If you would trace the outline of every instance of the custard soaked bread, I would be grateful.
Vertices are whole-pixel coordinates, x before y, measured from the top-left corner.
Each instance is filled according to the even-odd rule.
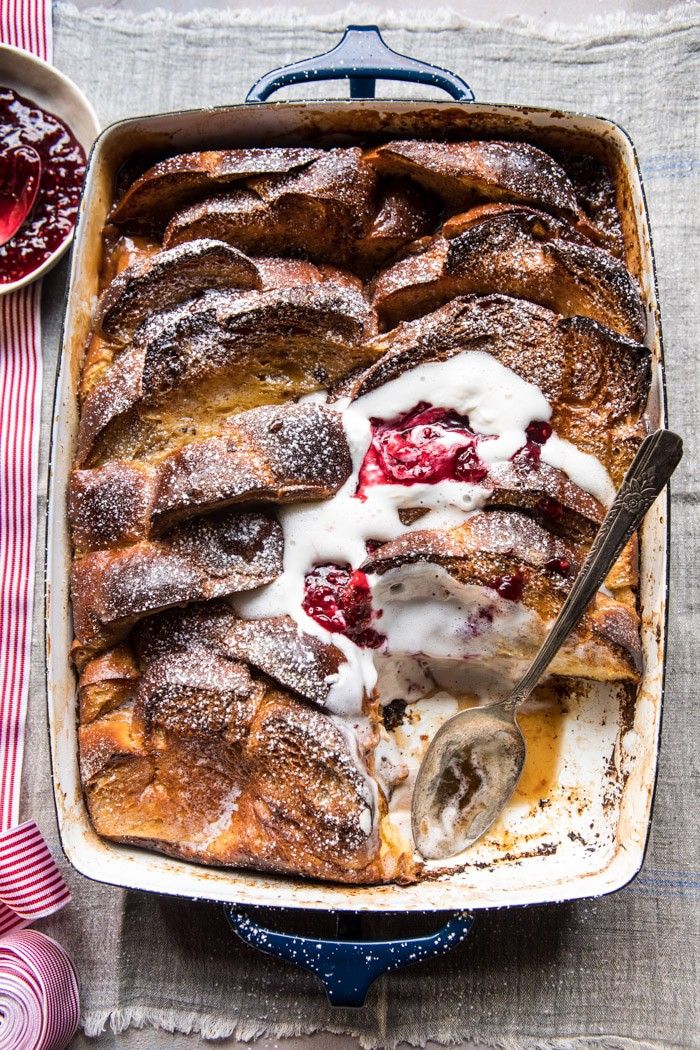
[[[80,379],[81,423],[68,507],[74,553],[72,595],[79,694],[81,774],[90,815],[98,834],[204,863],[243,866],[352,883],[409,882],[426,874],[401,814],[429,736],[456,708],[507,686],[531,659],[563,601],[643,434],[651,370],[641,292],[626,266],[612,178],[598,160],[552,155],[525,141],[401,142],[224,150],[167,157],[129,184],[109,215],[101,291]],[[637,546],[631,542],[552,669],[562,679],[636,683],[640,676]],[[412,740],[400,723],[421,725],[429,707],[431,730]]]

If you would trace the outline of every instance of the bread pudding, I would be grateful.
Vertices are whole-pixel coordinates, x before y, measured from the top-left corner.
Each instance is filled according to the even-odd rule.
[[[535,654],[559,609],[645,431],[650,369],[644,302],[627,265],[612,176],[599,160],[545,152],[525,141],[405,141],[359,146],[230,149],[171,156],[123,182],[104,232],[102,281],[80,379],[81,418],[68,510],[74,553],[71,585],[79,700],[81,776],[91,820],[100,835],[206,864],[249,867],[347,883],[412,882],[428,874],[412,843],[409,815],[412,783],[431,735],[460,707],[504,695]],[[549,671],[556,679],[638,683],[642,671],[637,596],[637,548],[633,540]]]

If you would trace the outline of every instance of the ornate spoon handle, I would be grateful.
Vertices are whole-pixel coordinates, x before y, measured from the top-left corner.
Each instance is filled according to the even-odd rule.
[[[641,523],[644,516],[666,484],[680,461],[683,448],[681,438],[670,430],[658,430],[643,441],[599,530],[592,546],[556,619],[542,646],[530,667],[503,705],[505,709],[512,711],[535,687],[559,649],[582,616],[628,540]]]

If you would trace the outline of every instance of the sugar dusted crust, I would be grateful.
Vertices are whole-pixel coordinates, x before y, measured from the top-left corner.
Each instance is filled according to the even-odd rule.
[[[624,261],[612,176],[594,159],[550,155],[531,143],[498,141],[432,142],[403,140],[372,145],[218,150],[167,157],[128,183],[108,217],[101,287],[80,381],[81,422],[67,509],[74,550],[72,585],[81,775],[90,816],[98,834],[194,861],[360,884],[413,881],[423,876],[423,864],[392,814],[394,792],[416,774],[403,752],[386,764],[401,722],[382,707],[390,698],[366,671],[377,653],[430,667],[428,648],[416,650],[416,632],[395,636],[411,601],[428,619],[439,606],[463,610],[468,659],[519,667],[531,658],[566,595],[605,512],[605,504],[643,437],[650,371],[641,294]],[[632,541],[552,669],[559,675],[635,683],[641,671],[636,540]],[[429,400],[433,389],[410,384],[436,367],[454,369],[473,379],[473,407]],[[496,382],[503,398],[525,398],[534,413],[516,424],[487,392]],[[449,656],[453,670],[467,665],[460,649]],[[365,528],[350,555],[342,545]]]

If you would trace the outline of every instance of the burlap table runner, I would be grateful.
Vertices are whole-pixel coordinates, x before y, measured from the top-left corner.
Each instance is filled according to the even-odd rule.
[[[593,21],[574,29],[513,23],[497,26],[469,23],[443,10],[404,15],[365,8],[310,19],[288,8],[186,16],[85,12],[59,5],[55,11],[55,62],[88,93],[104,122],[135,113],[239,101],[256,77],[271,67],[330,48],[347,22],[376,21],[386,28],[387,42],[399,50],[456,70],[470,82],[479,100],[530,102],[609,115],[626,126],[638,148],[650,203],[666,341],[671,422],[686,438],[686,457],[674,486],[671,631],[663,745],[651,841],[643,872],[628,888],[606,899],[483,913],[465,945],[441,960],[379,980],[362,1011],[331,1011],[313,977],[240,946],[227,930],[220,908],[122,891],[90,883],[63,865],[74,894],[74,904],[41,926],[69,949],[80,971],[86,1033],[152,1024],[211,1037],[302,1034],[317,1030],[356,1033],[365,1047],[392,1046],[401,1040],[455,1042],[468,1038],[505,1047],[568,1047],[580,1040],[611,1047],[626,1043],[698,1046],[698,900],[700,885],[697,826],[698,712],[697,692],[700,577],[698,571],[698,303],[698,93],[699,7],[687,5],[655,17]],[[37,611],[24,805],[58,853],[47,748],[43,675],[40,554],[36,588]],[[52,389],[66,279],[65,264],[45,284],[45,386],[41,470],[45,478]]]

